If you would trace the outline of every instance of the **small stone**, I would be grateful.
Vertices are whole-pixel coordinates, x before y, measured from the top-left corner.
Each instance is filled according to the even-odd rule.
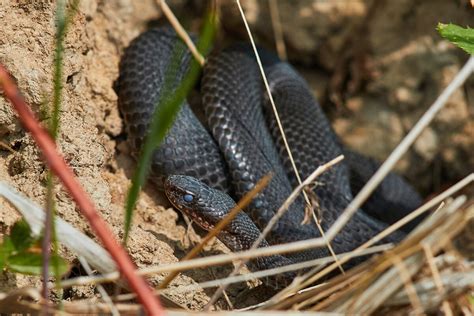
[[[396,88],[390,96],[390,102],[395,108],[399,108],[401,110],[409,108],[411,109],[416,107],[422,102],[423,94],[417,92],[417,90],[413,88],[409,86],[403,86]]]

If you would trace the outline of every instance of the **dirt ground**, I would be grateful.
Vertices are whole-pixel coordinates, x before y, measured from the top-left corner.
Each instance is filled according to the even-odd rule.
[[[289,59],[305,76],[332,120],[336,131],[349,146],[381,160],[386,157],[459,70],[467,58],[466,54],[440,38],[434,30],[438,22],[466,25],[474,20],[474,14],[467,1],[360,1],[278,1]],[[123,232],[123,205],[135,163],[130,157],[117,106],[117,96],[112,87],[118,75],[118,66],[121,54],[130,41],[162,16],[155,1],[112,0],[108,1],[82,0],[77,14],[66,36],[64,66],[64,87],[59,144],[62,152],[77,176],[119,238]],[[0,2],[0,62],[9,69],[30,105],[42,120],[47,120],[47,105],[51,98],[55,24],[54,19],[54,4],[49,1],[19,1],[7,0]],[[399,164],[396,169],[403,174],[426,196],[436,193],[474,170],[474,77],[454,96]],[[198,237],[190,231],[182,217],[170,208],[166,199],[149,184],[140,197],[129,242],[129,252],[139,267],[174,262],[182,258]],[[44,203],[46,171],[33,141],[20,125],[8,102],[0,97],[0,140],[14,151],[0,146],[0,179],[7,182],[38,203]],[[251,27],[261,44],[273,48],[274,42],[267,1],[243,1]],[[220,1],[222,27],[218,35],[219,43],[246,39],[245,31],[233,0]],[[168,1],[178,17],[188,29],[198,30],[204,7],[200,1]],[[58,213],[62,218],[92,236],[92,232],[67,195],[58,185]],[[182,273],[172,284],[170,288],[225,276],[231,266]],[[212,291],[202,290],[174,294],[172,289],[168,295],[176,302],[193,309],[203,307]],[[26,285],[39,285],[39,279],[4,272],[0,284],[0,292]],[[9,204],[0,199],[0,236],[7,234],[19,215]],[[89,287],[77,287],[64,294],[68,300],[95,296]],[[223,245],[207,248],[202,256],[225,251]],[[244,287],[238,286],[230,289],[232,298]],[[160,275],[150,278],[155,285],[164,277]],[[66,251],[65,258],[74,259]]]

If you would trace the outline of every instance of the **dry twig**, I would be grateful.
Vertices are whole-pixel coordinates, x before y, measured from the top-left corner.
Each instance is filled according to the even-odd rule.
[[[165,0],[160,0],[159,3],[161,7],[164,14],[178,35],[184,42],[194,57],[202,67],[205,63],[205,59],[200,53],[197,49],[192,40],[186,31],[182,26],[172,11],[167,4]]]
[[[279,58],[286,61],[287,57],[286,48],[284,40],[282,24],[280,18],[279,10],[277,0],[268,0],[269,3],[271,18],[274,34],[276,46]]]

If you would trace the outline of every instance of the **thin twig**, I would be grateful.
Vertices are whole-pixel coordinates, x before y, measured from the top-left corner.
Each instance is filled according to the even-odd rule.
[[[438,270],[434,261],[434,257],[433,253],[431,249],[428,244],[423,244],[422,246],[426,257],[427,259],[428,265],[432,274],[434,282],[437,288],[437,289],[441,295],[445,292],[442,281],[440,275],[439,270]],[[450,316],[454,315],[447,300],[443,300],[442,306],[444,313],[446,316]]]
[[[446,296],[458,295],[473,287],[474,281],[474,270],[472,269],[464,272],[451,272],[440,275],[441,284],[445,290],[443,293],[439,293],[438,288],[433,279],[434,278],[425,278],[415,284],[415,288],[423,305],[424,309],[431,312],[435,306],[438,307],[440,302],[445,301]],[[397,306],[409,304],[409,299],[405,292],[400,291],[390,299],[383,304],[386,306]]]
[[[14,149],[4,142],[2,141],[0,141],[0,147],[2,147],[9,151],[9,152],[13,154],[17,154],[17,153]]]
[[[423,312],[423,308],[414,286],[412,282],[410,274],[402,260],[398,256],[394,255],[391,258],[391,259],[395,267],[397,268],[405,286],[405,290],[407,294],[414,309],[414,314],[419,314]]]
[[[159,0],[163,12],[166,17],[178,35],[184,42],[187,46],[194,57],[201,66],[204,66],[205,62],[205,59],[200,53],[197,49],[192,40],[186,31],[182,26],[172,11],[167,4],[165,0]]]
[[[111,313],[114,316],[118,316],[120,315],[112,300],[106,291],[104,287],[100,284],[96,284],[97,288],[105,303],[109,305]],[[86,272],[89,276],[93,275],[93,272],[90,266],[85,258],[79,255],[78,259],[81,264]]]
[[[271,219],[255,243],[252,248],[257,245],[266,237],[273,227],[277,222],[284,214],[297,197],[304,189],[315,181],[317,177],[335,165],[339,163],[344,159],[344,155],[339,155],[339,156],[328,162],[320,166],[312,173],[296,188],[292,192],[275,214]]]
[[[268,0],[269,4],[271,18],[274,34],[276,47],[279,58],[283,60],[287,60],[287,55],[286,48],[284,40],[282,25],[280,17],[278,5],[277,0]]]
[[[54,198],[54,181],[53,176],[51,171],[48,171],[47,182],[46,200],[45,207],[44,230],[42,242],[42,279],[43,277],[42,292],[43,298],[45,302],[43,309],[43,314],[47,315],[49,292],[48,284],[49,276],[49,270],[51,254],[50,249],[51,236],[52,236],[55,229],[54,224],[55,203]],[[56,252],[57,252],[57,247],[54,247]]]
[[[231,303],[229,296],[228,298],[227,292],[224,291],[223,294],[226,301],[231,311],[232,310],[234,309],[232,302]]]

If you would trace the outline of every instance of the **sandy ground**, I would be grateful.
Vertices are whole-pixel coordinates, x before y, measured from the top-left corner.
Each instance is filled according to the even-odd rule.
[[[379,159],[386,157],[461,67],[466,58],[464,54],[437,36],[434,29],[438,21],[465,24],[474,17],[466,1],[439,1],[414,4],[409,1],[383,2],[374,9],[365,1],[318,2],[306,1],[281,3],[280,11],[290,60],[300,68],[333,120],[335,128],[348,145]],[[83,0],[66,38],[64,68],[64,88],[59,145],[66,159],[102,214],[120,239],[123,233],[123,205],[134,164],[130,157],[117,106],[117,97],[112,87],[118,73],[118,65],[122,51],[131,40],[162,15],[154,1],[113,0],[109,1]],[[10,71],[33,109],[43,122],[48,119],[48,104],[51,98],[54,42],[54,5],[47,1],[7,1],[0,2],[0,60]],[[474,164],[472,153],[474,138],[474,83],[473,79],[458,91],[397,167],[404,174],[426,195],[436,192],[472,171]],[[199,237],[189,229],[182,217],[170,208],[166,199],[149,184],[140,196],[128,245],[130,254],[139,267],[178,261]],[[22,128],[7,102],[0,98],[0,139],[14,151],[0,147],[0,179],[7,182],[38,203],[44,203],[46,169],[32,140]],[[252,27],[262,44],[272,45],[273,36],[267,7],[259,1],[243,1]],[[246,37],[232,1],[222,1],[223,26],[218,38],[222,42]],[[61,217],[92,236],[92,232],[67,195],[58,184],[57,196],[58,212]],[[202,6],[199,1],[170,1],[179,18],[191,29],[198,29]],[[183,273],[172,283],[173,287],[225,276],[232,267],[226,266]],[[176,294],[171,290],[168,296],[176,302],[193,309],[203,306],[212,292],[201,290]],[[18,286],[39,285],[38,279],[4,272],[0,284],[0,291],[7,291]],[[0,199],[0,235],[7,234],[19,215],[9,204]],[[79,287],[65,292],[66,300],[95,296],[91,288]],[[203,256],[227,250],[217,243],[204,251]],[[243,287],[230,288],[230,296],[234,299]],[[164,276],[158,275],[150,279],[155,286]],[[65,251],[65,257],[72,260],[73,256]]]

